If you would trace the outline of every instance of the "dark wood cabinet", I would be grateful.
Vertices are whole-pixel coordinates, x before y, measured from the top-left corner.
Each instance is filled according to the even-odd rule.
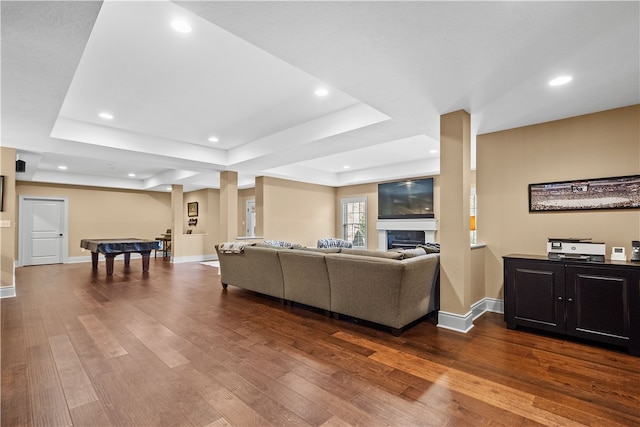
[[[569,260],[550,260],[544,257],[523,255],[504,256],[504,288],[505,320],[508,328],[513,329],[519,326],[528,327],[627,347],[632,354],[640,356],[640,265],[626,262],[589,262]]]

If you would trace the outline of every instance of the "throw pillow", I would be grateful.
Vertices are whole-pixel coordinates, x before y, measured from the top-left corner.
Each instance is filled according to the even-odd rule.
[[[284,248],[299,248],[303,246],[300,244],[283,241],[275,240],[264,240],[263,242],[265,245]]]

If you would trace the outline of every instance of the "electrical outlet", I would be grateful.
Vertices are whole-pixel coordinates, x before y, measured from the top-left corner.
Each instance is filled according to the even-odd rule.
[[[9,220],[0,220],[0,227],[3,228],[10,228],[11,226],[11,221]]]

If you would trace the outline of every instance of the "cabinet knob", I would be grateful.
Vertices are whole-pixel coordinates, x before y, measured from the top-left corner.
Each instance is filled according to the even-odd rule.
[[[564,300],[563,299],[562,296],[559,296],[558,299],[560,301]]]
[[[572,298],[568,298],[568,302],[573,302],[573,299]]]

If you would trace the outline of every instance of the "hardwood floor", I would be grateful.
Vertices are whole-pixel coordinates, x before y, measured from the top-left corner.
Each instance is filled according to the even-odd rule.
[[[163,426],[265,426],[269,425],[318,426],[431,426],[640,425],[640,359],[615,349],[505,328],[501,315],[488,313],[476,320],[474,329],[466,335],[438,328],[431,322],[422,322],[399,337],[355,323],[334,319],[309,309],[293,306],[232,287],[223,292],[216,268],[195,263],[173,265],[162,259],[151,260],[150,272],[143,275],[139,260],[133,260],[127,273],[121,260],[116,262],[113,278],[106,277],[103,261],[95,274],[88,263],[17,268],[17,297],[1,300],[2,353],[1,426],[106,426],[110,425]]]

